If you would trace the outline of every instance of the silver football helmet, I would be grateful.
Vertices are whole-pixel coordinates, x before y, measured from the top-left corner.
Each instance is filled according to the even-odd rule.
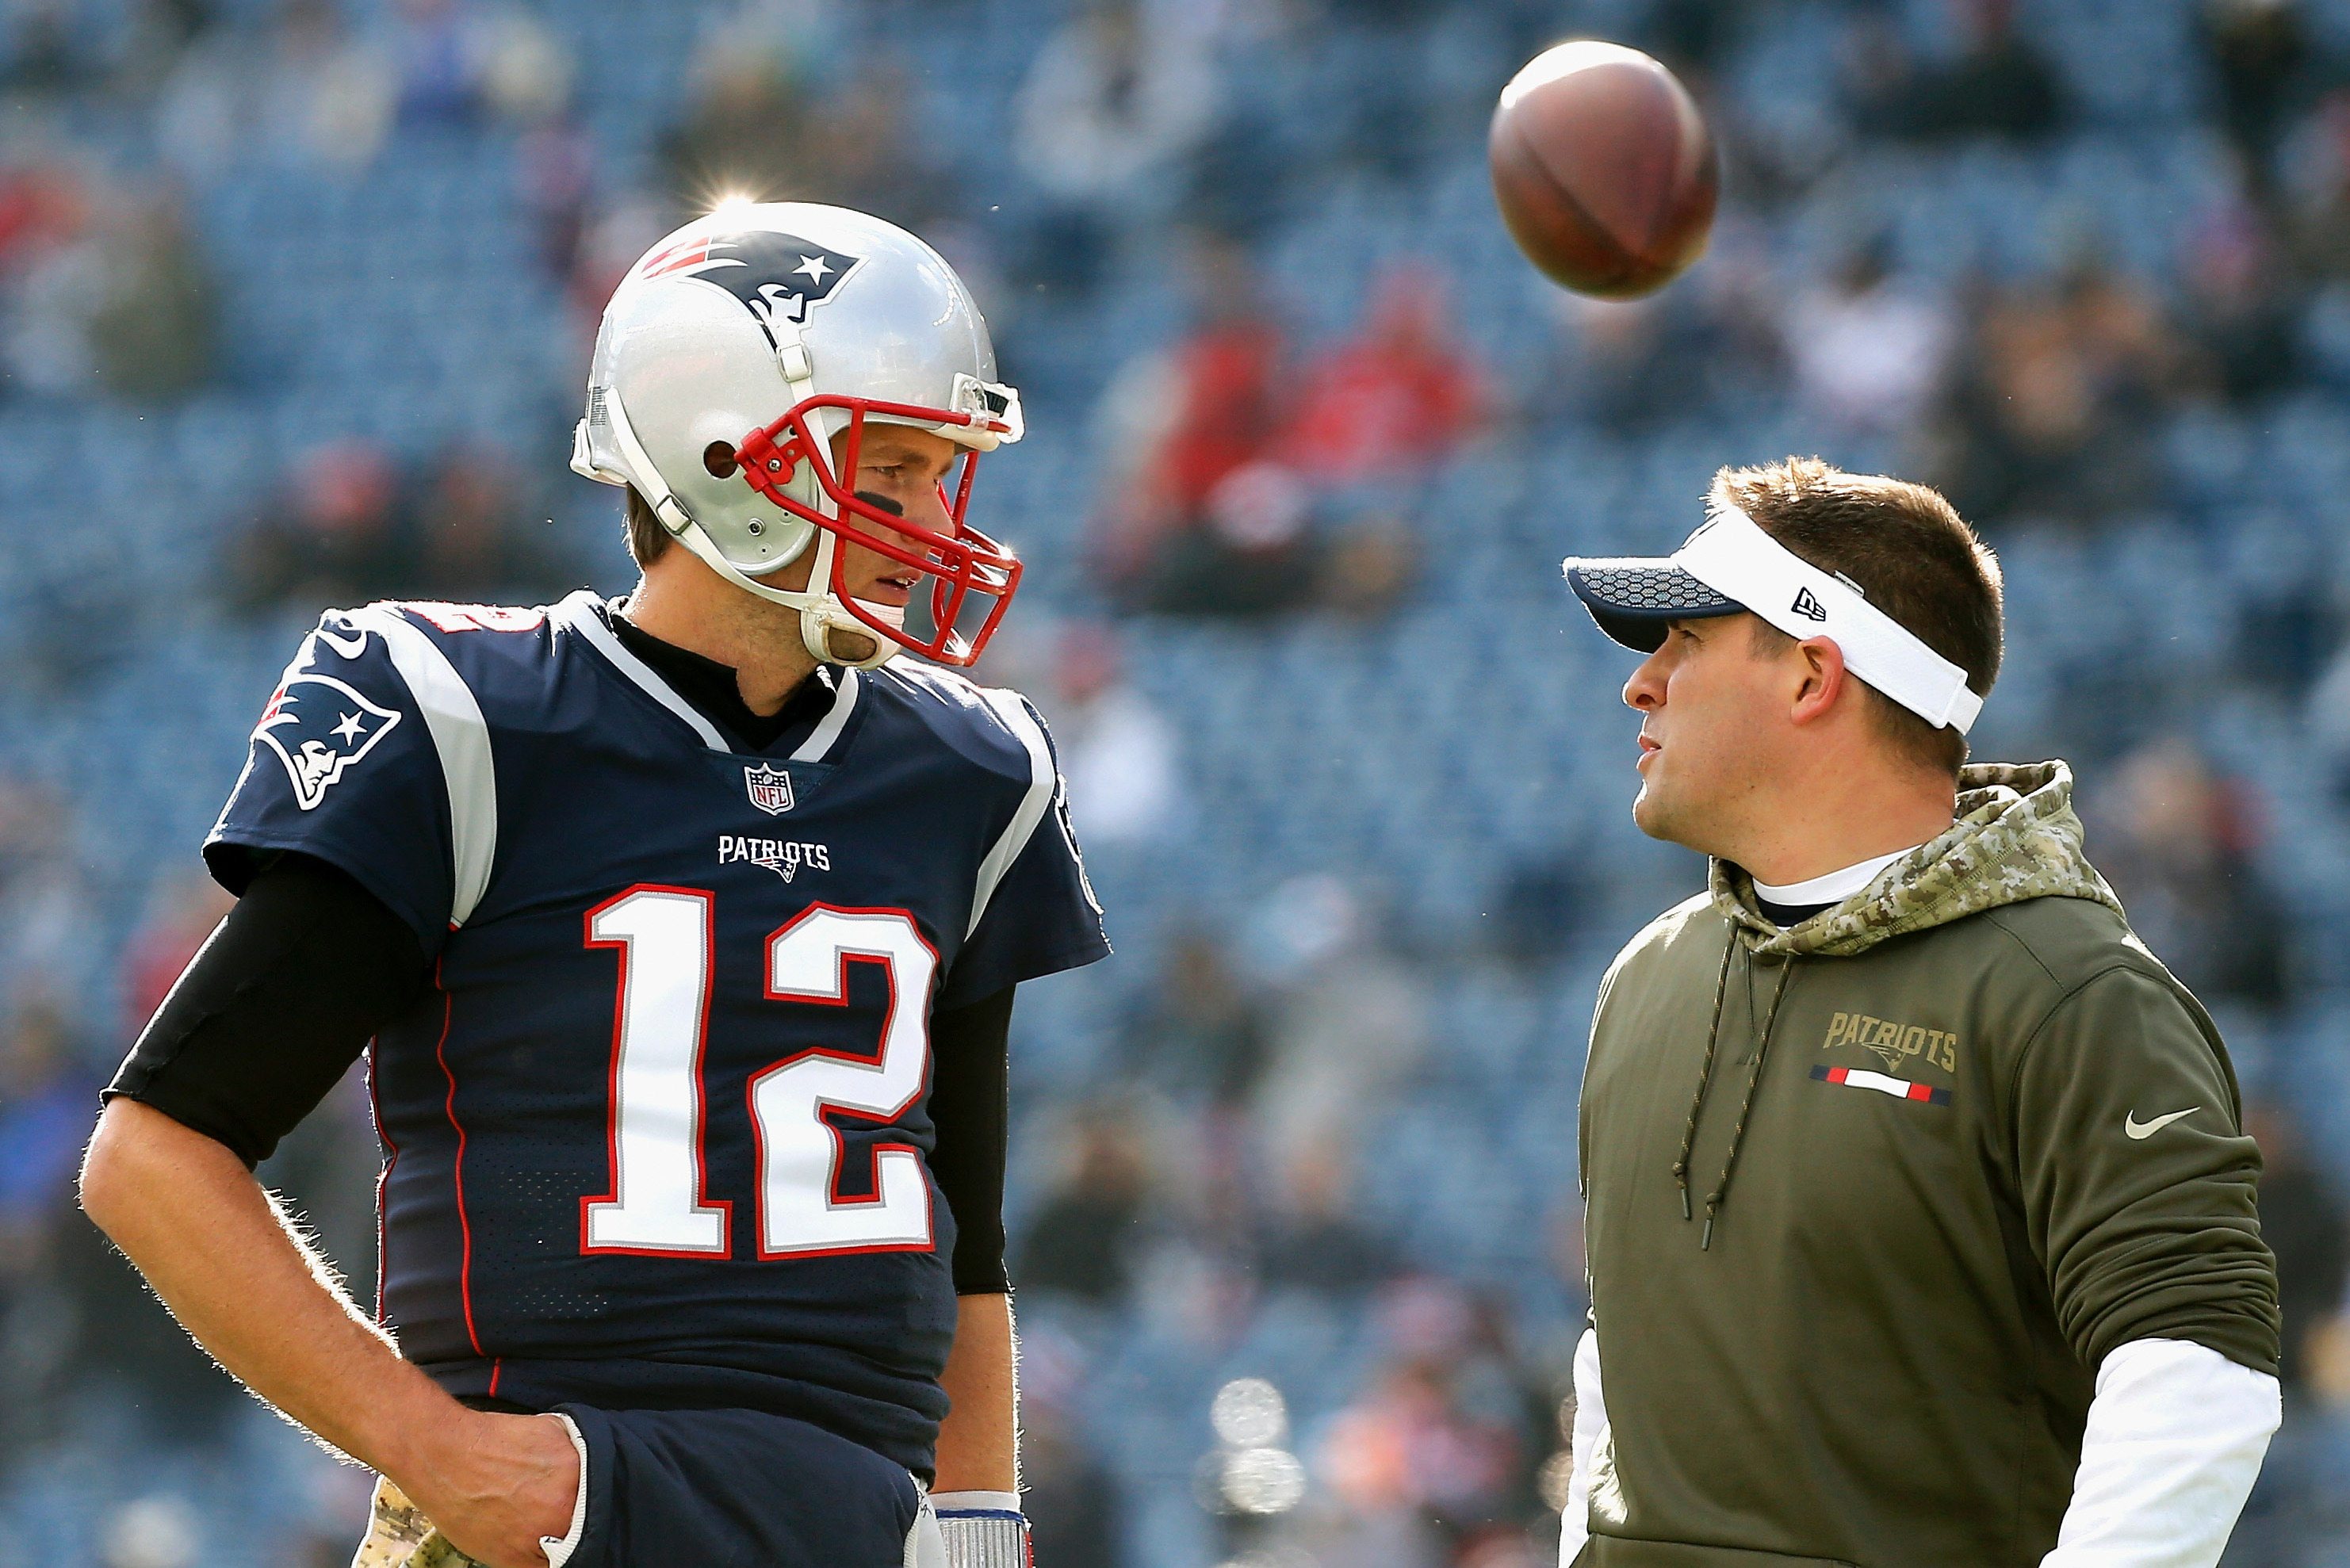
[[[1020,439],[1024,426],[1017,391],[997,382],[989,332],[966,287],[935,250],[893,224],[847,209],[807,203],[741,203],[725,206],[667,236],[632,267],[606,307],[593,355],[585,416],[576,428],[572,468],[593,480],[634,487],[672,536],[740,588],[800,610],[803,641],[820,661],[873,666],[906,649],[947,664],[968,665],[979,656],[1015,590],[1022,569],[1009,551],[964,524],[977,454]],[[858,441],[871,421],[911,425],[946,437],[966,449],[953,483],[941,487],[954,533],[940,534],[853,494]],[[842,578],[838,540],[848,539],[923,574],[931,583],[931,635],[908,630],[903,609],[851,597]],[[764,580],[809,552],[816,551],[805,590],[782,589]],[[870,639],[872,655],[848,660],[832,649],[835,631]],[[958,628],[974,593],[987,603],[974,630]]]

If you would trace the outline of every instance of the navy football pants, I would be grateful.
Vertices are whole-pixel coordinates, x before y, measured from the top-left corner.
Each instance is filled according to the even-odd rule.
[[[867,1449],[805,1422],[749,1410],[610,1411],[566,1404],[556,1408],[577,1424],[588,1449],[588,1501],[583,1533],[568,1568],[901,1568],[921,1498],[909,1472]]]

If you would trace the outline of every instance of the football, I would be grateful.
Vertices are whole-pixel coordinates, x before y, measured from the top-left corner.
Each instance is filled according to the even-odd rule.
[[[1688,268],[1706,249],[1719,190],[1718,157],[1704,119],[1680,82],[1653,57],[1626,47],[1588,40],[1562,43],[1535,57],[1504,88],[1492,121],[1488,146],[1492,176],[1500,213],[1519,247],[1542,273],[1566,288],[1602,299],[1630,299],[1655,292]]]

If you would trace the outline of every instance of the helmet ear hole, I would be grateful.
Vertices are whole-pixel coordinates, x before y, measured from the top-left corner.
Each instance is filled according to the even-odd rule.
[[[702,455],[704,468],[712,477],[722,479],[733,477],[738,471],[734,446],[723,441],[714,441],[706,447]]]

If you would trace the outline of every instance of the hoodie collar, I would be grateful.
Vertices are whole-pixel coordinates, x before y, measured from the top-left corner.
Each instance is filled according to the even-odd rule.
[[[2023,764],[1978,763],[1960,770],[1957,817],[1946,832],[1893,861],[1866,887],[1793,928],[1782,929],[1759,912],[1750,876],[1731,863],[1716,859],[1710,867],[1710,888],[1714,906],[1731,921],[1742,941],[1757,952],[1845,957],[1856,954],[1891,938],[1948,923],[1989,909],[2041,897],[2084,897],[2121,911],[2119,900],[2083,853],[2081,823],[2071,804],[2073,776],[2064,761]]]

